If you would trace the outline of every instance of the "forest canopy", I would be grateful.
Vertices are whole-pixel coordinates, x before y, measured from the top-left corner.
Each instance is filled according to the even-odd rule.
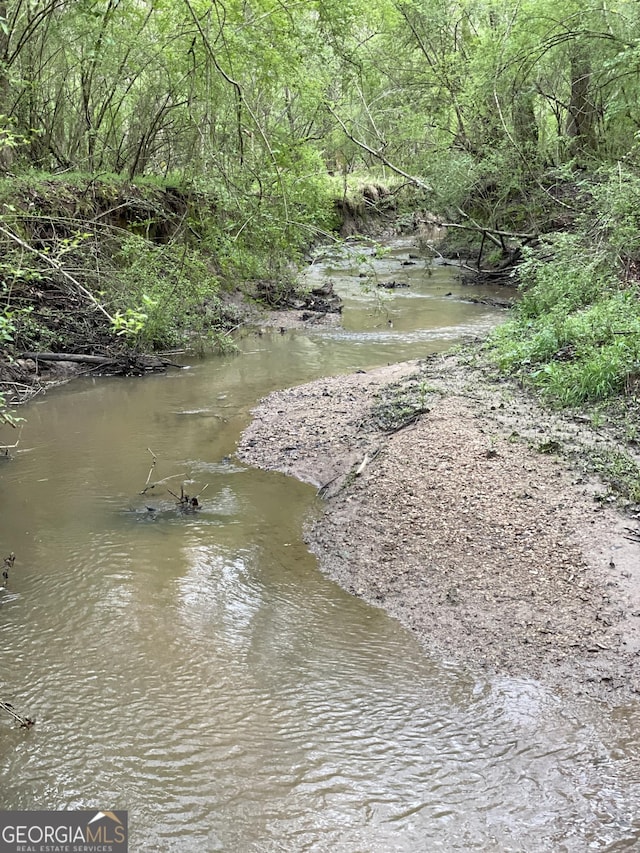
[[[294,263],[314,240],[325,238],[338,227],[340,197],[345,201],[356,180],[373,187],[367,200],[376,207],[378,181],[395,192],[411,187],[409,205],[480,234],[482,263],[518,262],[521,287],[530,290],[516,326],[502,332],[500,363],[512,370],[531,364],[530,377],[549,388],[563,371],[556,352],[571,353],[569,368],[576,368],[571,332],[560,328],[568,316],[623,286],[627,296],[607,308],[609,318],[635,307],[640,254],[637,207],[640,128],[640,5],[634,0],[519,0],[143,0],[0,0],[0,340],[9,349],[64,348],[78,341],[68,322],[85,305],[111,336],[138,348],[165,348],[182,342],[190,332],[228,327],[218,295],[222,282],[275,281],[276,303]],[[613,358],[620,364],[612,378],[596,366],[593,382],[577,396],[596,397],[621,386],[640,357],[640,331],[612,340],[605,371]],[[71,290],[79,301],[72,309],[59,305]],[[561,382],[558,397],[574,401]],[[599,354],[605,334],[593,338]]]
[[[5,170],[28,166],[45,171],[108,172],[135,178],[147,174],[217,180],[233,194],[255,185],[284,199],[323,167],[339,171],[390,163],[440,188],[446,183],[464,187],[494,172],[528,173],[544,164],[561,164],[588,157],[636,161],[638,141],[638,68],[640,60],[640,9],[634,1],[588,2],[441,0],[302,0],[298,2],[219,0],[6,0],[0,3],[0,113],[3,137],[2,159]]]

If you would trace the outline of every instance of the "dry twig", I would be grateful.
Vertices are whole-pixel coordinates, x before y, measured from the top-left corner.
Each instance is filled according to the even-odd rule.
[[[16,712],[11,704],[6,702],[0,702],[0,707],[12,716],[15,720],[19,722],[22,728],[31,728],[35,723],[35,719],[24,717]]]

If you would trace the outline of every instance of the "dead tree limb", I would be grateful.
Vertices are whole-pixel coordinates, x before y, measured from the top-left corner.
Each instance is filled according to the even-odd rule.
[[[157,456],[150,448],[146,448],[152,457],[152,462],[144,487],[138,494],[143,495],[149,491],[174,479],[179,478],[185,479],[187,473],[182,473],[174,475],[171,475],[155,482],[150,482],[153,473],[157,463]],[[174,493],[167,489],[173,496]]]
[[[184,492],[184,483],[181,487],[181,492],[180,496],[168,488],[167,490],[176,500],[180,508],[186,510],[194,510],[200,507],[198,496],[190,496]]]
[[[76,363],[83,363],[101,365],[112,364],[117,361],[117,358],[112,357],[72,353],[34,352],[21,352],[20,357],[24,359],[57,362],[66,361]]]
[[[529,241],[532,242],[538,240],[540,235],[537,233],[515,232],[501,230],[486,227],[474,222],[469,224],[436,221],[432,223],[438,227],[447,228],[454,228],[473,231],[482,235],[492,241],[497,246],[504,249],[504,245],[499,238]]]
[[[364,142],[354,137],[345,124],[329,104],[327,104],[327,109],[339,124],[345,134],[352,142],[363,150],[380,160],[385,165],[397,174],[403,177],[411,184],[427,192],[431,192],[432,188],[415,176],[408,174],[389,160],[381,151],[377,151],[369,146]]]
[[[20,238],[17,234],[13,233],[10,229],[0,226],[0,232],[13,242],[30,252],[34,254],[43,262],[61,274],[67,281],[71,283],[78,293],[82,295],[112,323],[114,319],[93,295],[89,290],[88,290],[69,273],[65,270],[60,262],[54,258],[48,256]]]
[[[157,462],[157,457],[150,448],[146,448],[152,457],[152,461],[150,469],[143,490],[140,494],[144,494],[146,491],[150,481],[152,473],[154,469]]]
[[[178,478],[185,478],[186,474],[182,473],[180,474],[172,475],[164,478],[160,480],[156,481],[145,486],[139,494],[143,496],[146,492],[156,488],[158,486],[163,485],[171,480]]]
[[[21,727],[26,728],[30,728],[35,724],[35,720],[27,717],[24,717],[16,712],[11,704],[6,702],[0,702],[0,707],[12,716],[15,720],[19,722]]]
[[[15,562],[15,553],[11,552],[8,557],[4,558],[3,569],[2,574],[3,582],[3,586],[6,587],[9,579],[9,570],[12,569]]]

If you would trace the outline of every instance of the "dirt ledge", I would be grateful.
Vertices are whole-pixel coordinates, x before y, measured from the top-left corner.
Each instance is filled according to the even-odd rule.
[[[284,472],[317,485],[324,499],[321,511],[304,533],[323,570],[350,592],[384,608],[410,628],[428,649],[476,669],[535,677],[565,693],[597,695],[616,705],[640,695],[640,543],[632,540],[637,524],[601,498],[606,488],[559,457],[540,452],[561,439],[567,445],[589,447],[596,439],[586,426],[542,410],[511,383],[496,380],[487,367],[468,357],[449,354],[363,373],[326,379],[275,393],[261,401],[239,444],[238,455],[251,464]]]

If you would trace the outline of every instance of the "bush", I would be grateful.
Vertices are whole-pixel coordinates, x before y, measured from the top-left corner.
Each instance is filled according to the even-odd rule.
[[[575,233],[559,233],[547,239],[535,252],[528,250],[519,271],[520,288],[523,294],[512,321],[500,327],[489,341],[489,350],[501,369],[518,374],[524,383],[532,386],[551,402],[562,405],[578,405],[582,402],[604,400],[625,390],[631,377],[640,371],[640,283],[636,273],[640,256],[640,180],[631,174],[623,177],[616,171],[592,186],[590,208],[581,216]]]
[[[203,259],[190,248],[171,244],[158,246],[137,235],[128,235],[115,258],[117,271],[110,297],[110,303],[115,320],[114,331],[126,338],[132,345],[143,348],[162,349],[184,344],[188,334],[213,335],[213,319],[219,319],[220,307],[218,296],[219,282],[207,267]]]

